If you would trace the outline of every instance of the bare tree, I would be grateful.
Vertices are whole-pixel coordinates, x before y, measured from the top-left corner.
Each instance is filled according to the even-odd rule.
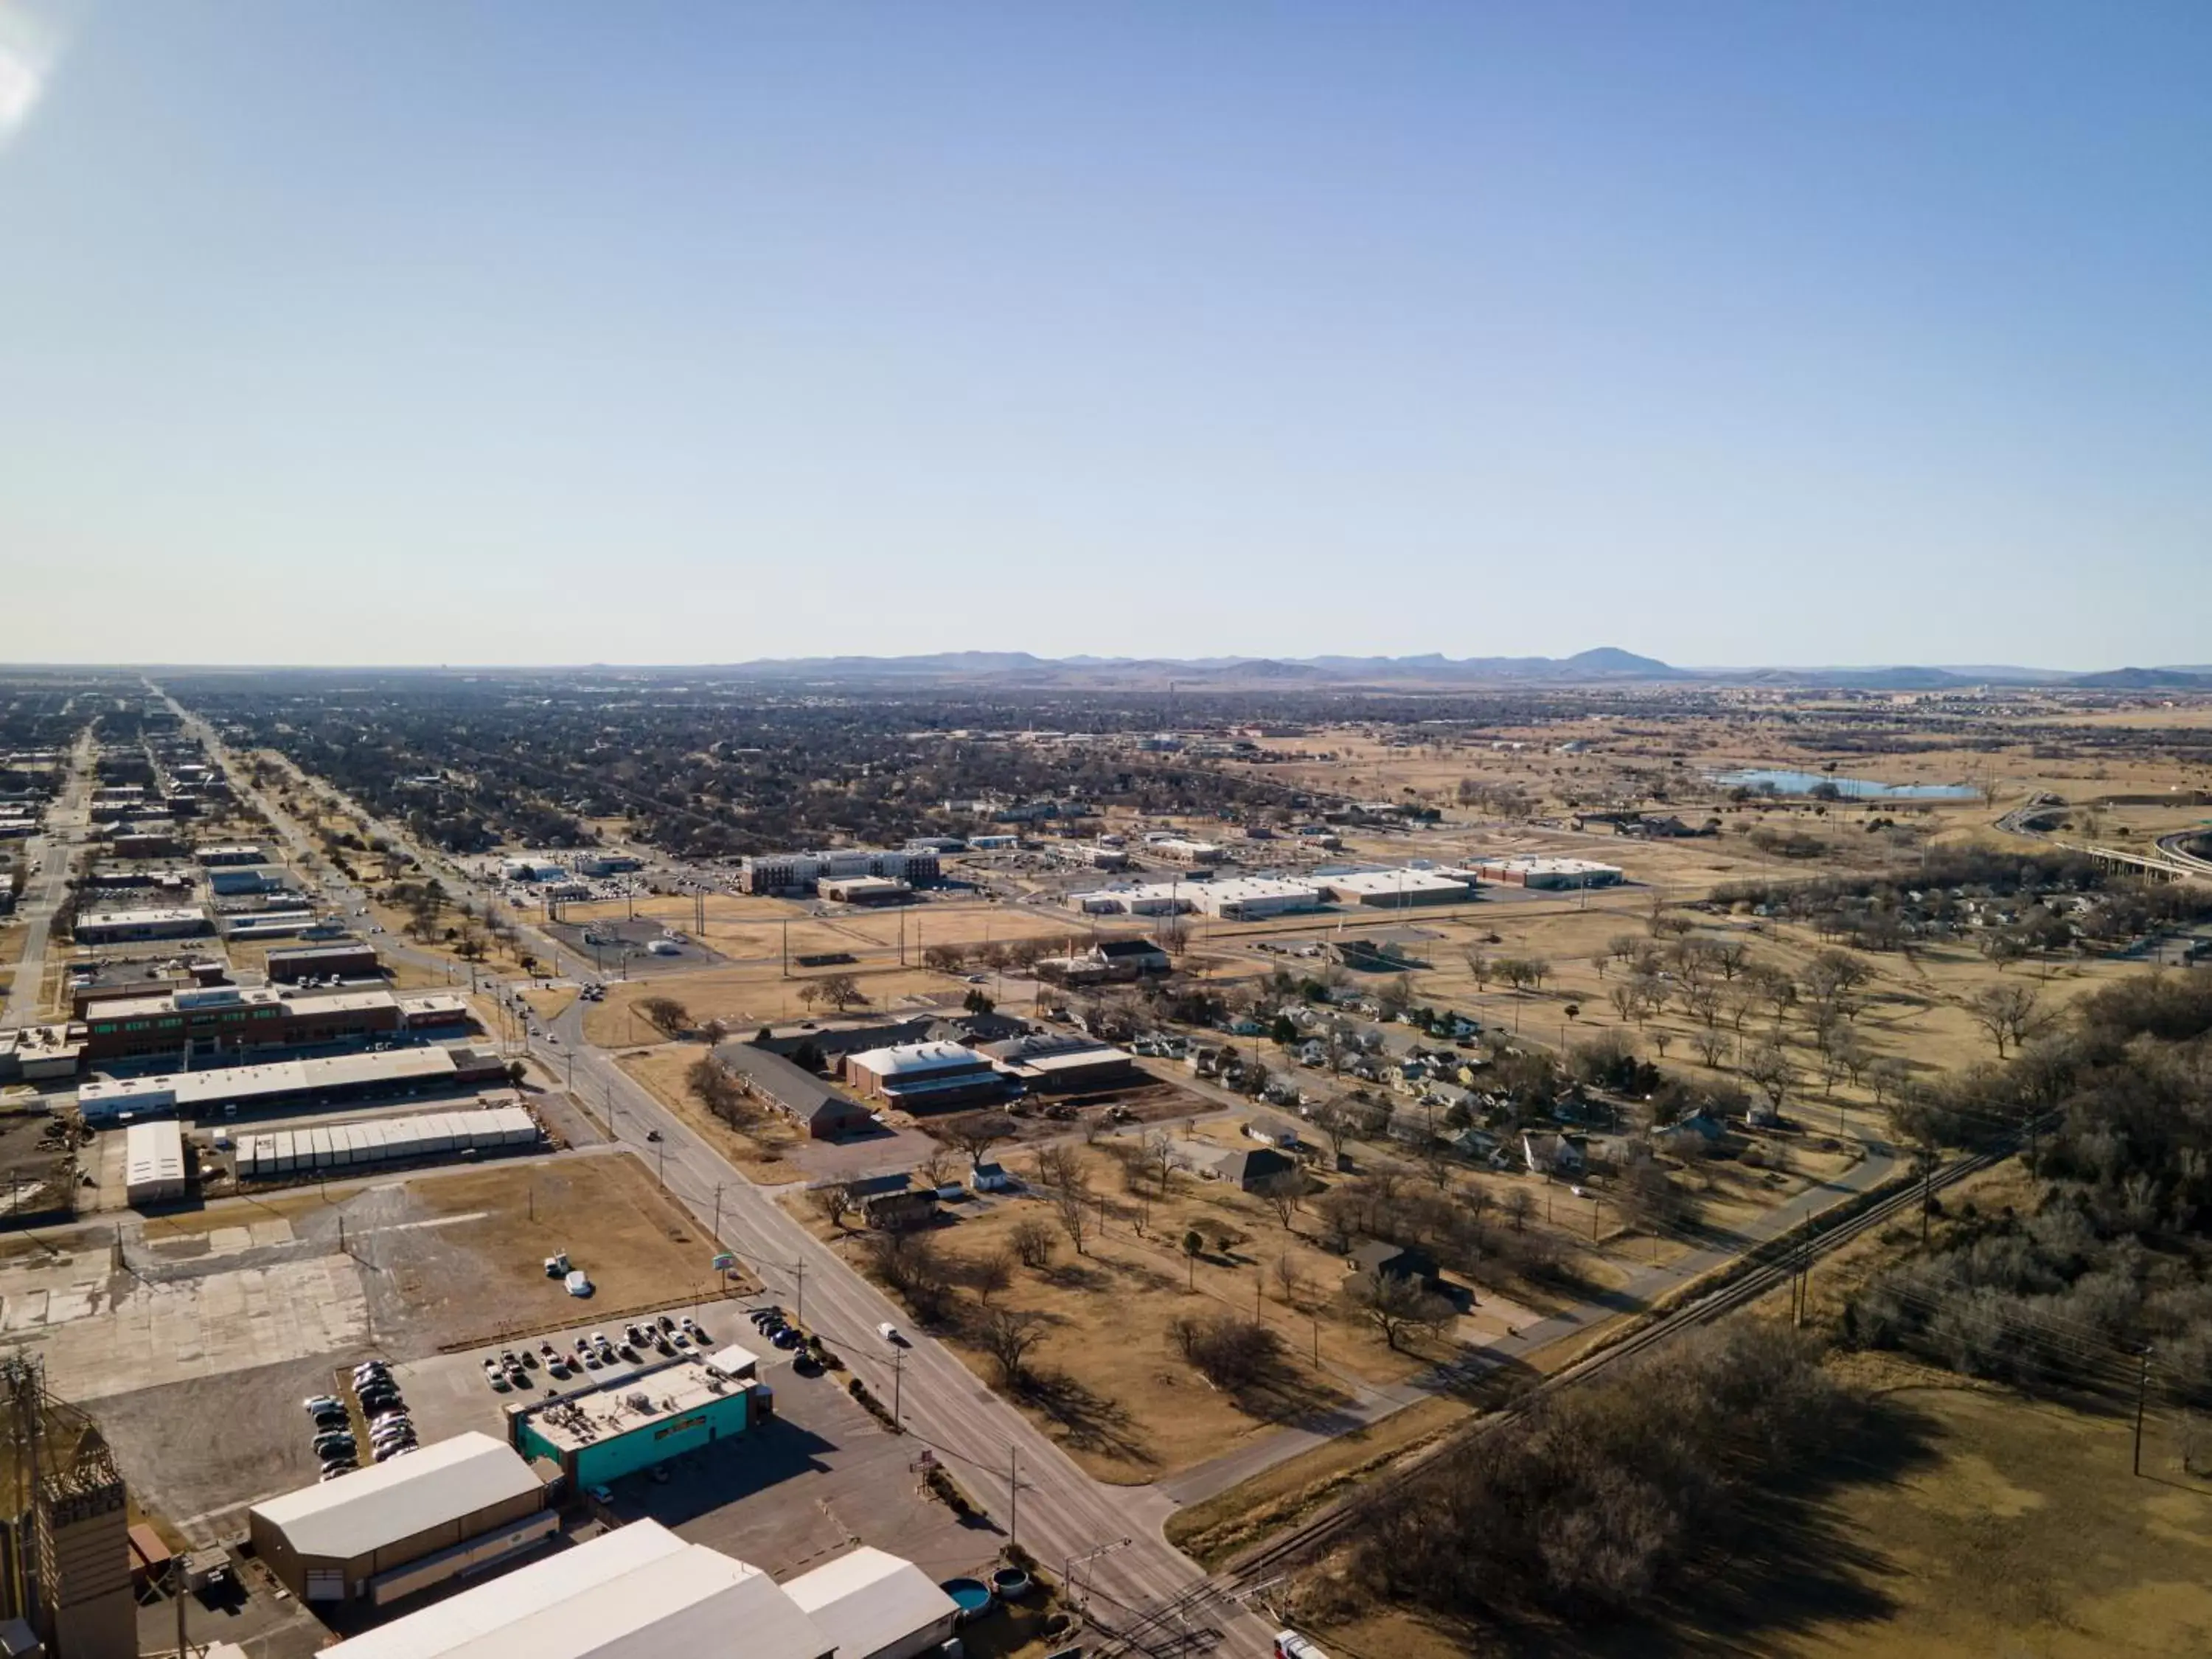
[[[1315,1127],[1327,1140],[1330,1147],[1332,1167],[1340,1166],[1345,1143],[1356,1131],[1357,1117],[1341,1098],[1332,1098],[1322,1102],[1315,1108],[1311,1120]]]
[[[980,1113],[949,1121],[937,1131],[944,1139],[968,1155],[973,1164],[981,1164],[991,1146],[1014,1137],[1018,1127],[1012,1119],[999,1113]]]
[[[1058,1235],[1049,1224],[1038,1218],[1030,1218],[1019,1222],[1009,1233],[1009,1243],[1022,1264],[1033,1271],[1042,1271],[1052,1264],[1059,1243]]]
[[[1002,1385],[1010,1389],[1019,1389],[1026,1381],[1026,1363],[1030,1353],[1046,1334],[1047,1322],[1042,1314],[1004,1308],[988,1310],[976,1329],[977,1342],[999,1365]]]
[[[1730,1045],[1729,1035],[1714,1029],[1700,1028],[1691,1036],[1692,1047],[1706,1067],[1718,1069],[1727,1056]]]
[[[1287,1306],[1296,1306],[1304,1288],[1304,1275],[1295,1257],[1286,1251],[1274,1258],[1272,1272],[1279,1299]]]
[[[992,1297],[1008,1289],[1013,1281],[1014,1255],[1011,1249],[1003,1247],[988,1252],[969,1264],[967,1277],[981,1304],[988,1309]]]
[[[1055,1214],[1062,1230],[1079,1257],[1087,1254],[1087,1240],[1091,1228],[1097,1218],[1090,1195],[1083,1185],[1061,1186],[1052,1193],[1052,1200]]]
[[[635,1006],[637,1012],[658,1030],[672,1037],[690,1027],[690,1016],[685,1005],[664,994],[641,998]]]
[[[1451,1302],[1426,1290],[1419,1281],[1406,1276],[1364,1272],[1353,1276],[1344,1292],[1352,1311],[1374,1326],[1394,1352],[1407,1336],[1439,1332],[1457,1313]]]
[[[1778,1113],[1785,1097],[1796,1081],[1796,1070],[1786,1050],[1778,1042],[1771,1041],[1760,1044],[1744,1060],[1742,1073],[1766,1097],[1771,1109]]]
[[[1081,1189],[1088,1181],[1080,1155],[1073,1146],[1061,1145],[1040,1146],[1036,1154],[1036,1177],[1039,1187],[1052,1192]]]
[[[1181,1353],[1217,1389],[1232,1390],[1249,1386],[1279,1362],[1281,1338],[1262,1323],[1224,1314],[1203,1319],[1181,1315],[1170,1322],[1169,1334]]]
[[[1168,1194],[1175,1154],[1175,1139],[1166,1130],[1154,1129],[1146,1133],[1141,1145],[1140,1168],[1153,1179],[1163,1200]]]
[[[1281,1225],[1287,1231],[1291,1229],[1292,1218],[1305,1194],[1307,1179],[1301,1171],[1287,1170],[1265,1178],[1253,1189],[1275,1210]]]
[[[853,1200],[850,1188],[847,1183],[833,1182],[809,1188],[807,1194],[808,1201],[826,1222],[842,1230],[845,1217],[852,1208]]]
[[[933,1148],[915,1168],[926,1184],[933,1190],[945,1185],[955,1167],[951,1149],[939,1146]]]
[[[741,1126],[757,1115],[744,1085],[712,1056],[702,1056],[685,1070],[687,1089],[713,1115],[733,1126]]]
[[[2009,983],[1984,987],[1966,998],[1964,1006],[1971,1018],[1992,1039],[1999,1060],[2005,1058],[2010,1048],[2022,1044],[2041,1027],[2040,994],[2033,984]]]
[[[836,972],[824,976],[817,982],[822,998],[842,1012],[848,1007],[865,1005],[868,1000],[860,989],[856,977],[849,972]]]

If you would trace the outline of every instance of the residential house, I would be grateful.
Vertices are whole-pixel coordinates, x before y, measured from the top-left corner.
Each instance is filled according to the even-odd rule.
[[[1245,1125],[1243,1133],[1261,1144],[1294,1153],[1302,1148],[1303,1143],[1299,1131],[1295,1125],[1281,1118],[1267,1116],[1254,1118]]]
[[[1528,1168],[1532,1173],[1571,1179],[1584,1174],[1587,1162],[1582,1146],[1571,1137],[1547,1131],[1523,1131],[1522,1152]]]
[[[1656,1137],[1668,1151],[1701,1151],[1707,1153],[1717,1153],[1728,1148],[1734,1138],[1723,1121],[1701,1110],[1686,1116],[1662,1128]]]
[[[1440,1269],[1434,1259],[1423,1251],[1372,1238],[1357,1246],[1348,1255],[1349,1271],[1374,1274],[1378,1279],[1408,1279],[1428,1290],[1434,1291],[1441,1286]]]
[[[995,1161],[983,1160],[975,1164],[968,1176],[968,1186],[974,1192],[995,1192],[1011,1189],[1015,1184],[1013,1178],[1002,1164]]]
[[[1273,1147],[1227,1148],[1203,1140],[1184,1139],[1176,1141],[1172,1153],[1177,1162],[1208,1180],[1218,1180],[1247,1193],[1259,1190],[1274,1177],[1297,1172],[1297,1160]]]
[[[936,1195],[933,1191],[908,1185],[899,1189],[877,1193],[860,1198],[860,1205],[866,1226],[881,1231],[903,1231],[928,1224],[936,1216]]]
[[[1493,1164],[1501,1161],[1502,1149],[1498,1137],[1493,1132],[1477,1127],[1469,1127],[1450,1137],[1449,1144],[1458,1154],[1474,1162]]]

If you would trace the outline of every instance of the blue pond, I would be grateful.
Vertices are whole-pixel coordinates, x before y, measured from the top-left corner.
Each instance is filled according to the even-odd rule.
[[[1784,794],[1808,794],[1821,783],[1832,783],[1844,798],[1857,799],[1971,799],[1979,793],[1973,786],[1963,784],[1896,784],[1783,769],[1761,768],[1719,773],[1715,780],[1723,786],[1758,790],[1768,787]]]

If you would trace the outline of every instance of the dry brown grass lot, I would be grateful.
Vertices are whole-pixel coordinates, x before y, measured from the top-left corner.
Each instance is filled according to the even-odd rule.
[[[748,1178],[761,1184],[777,1184],[803,1178],[803,1172],[787,1160],[787,1152],[800,1143],[800,1136],[781,1115],[764,1111],[761,1118],[741,1131],[708,1113],[690,1091],[684,1078],[690,1066],[709,1052],[703,1044],[671,1042],[624,1051],[617,1060],[622,1067],[680,1117]],[[600,1102],[584,1103],[594,1117],[604,1122],[605,1107]]]
[[[838,970],[853,974],[868,1002],[846,1011],[850,1017],[902,1017],[949,996],[956,1004],[963,986],[957,977],[922,969],[862,965],[782,977],[775,963],[708,968],[610,984],[605,1000],[588,1007],[583,1018],[586,1039],[605,1047],[653,1041],[656,1034],[649,1022],[635,1012],[640,1000],[665,995],[681,1003],[696,1023],[719,1018],[736,1031],[749,1032],[765,1024],[781,1024],[805,1018],[829,1018],[836,1012],[825,1002],[811,1007],[800,996],[808,982]],[[1031,1000],[1025,994],[1017,1000],[1009,982],[1009,1012],[1027,1012]]]
[[[1097,1479],[1126,1484],[1147,1482],[1220,1454],[1283,1418],[1345,1401],[1348,1378],[1376,1383],[1401,1380],[1453,1351],[1450,1343],[1428,1343],[1396,1353],[1336,1304],[1345,1263],[1285,1231],[1265,1201],[1178,1173],[1166,1200],[1127,1188],[1117,1161],[1093,1146],[1080,1152],[1094,1194],[1106,1196],[1110,1220],[1079,1257],[1063,1238],[1049,1269],[1015,1268],[1014,1284],[992,1304],[1044,1315],[1049,1328],[1033,1360],[1047,1387],[1015,1396],[1034,1419]],[[1257,1286],[1262,1318],[1283,1338],[1285,1364],[1279,1384],[1238,1401],[1214,1389],[1172,1350],[1168,1327],[1178,1315],[1251,1314]],[[1001,1248],[1020,1222],[1053,1218],[1049,1203],[1025,1197],[997,1203],[933,1235],[949,1262],[971,1263]],[[998,1383],[996,1365],[970,1339],[954,1332],[949,1345],[985,1382]],[[1300,1288],[1287,1301],[1273,1274],[1275,1259],[1286,1254],[1297,1264]],[[786,1201],[822,1237],[837,1237],[800,1196]],[[1208,1249],[1192,1268],[1180,1242],[1194,1228],[1208,1235]],[[858,1231],[846,1233],[848,1260],[865,1261]]]

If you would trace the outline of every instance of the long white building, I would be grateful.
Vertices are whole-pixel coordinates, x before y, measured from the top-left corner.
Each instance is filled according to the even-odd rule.
[[[934,884],[941,877],[940,856],[933,850],[920,848],[884,849],[848,848],[747,857],[740,864],[739,885],[748,894],[803,894],[811,892],[824,879],[869,877],[904,881],[917,887]]]
[[[1575,858],[1525,855],[1482,860],[1475,867],[1486,880],[1538,889],[1571,889],[1618,884],[1625,876],[1622,868],[1593,860]]]
[[[779,1586],[763,1571],[702,1545],[685,1541],[653,1520],[640,1519],[328,1649],[330,1659],[904,1659],[935,1650],[951,1633],[957,1608],[926,1574],[901,1559],[864,1547]]]

